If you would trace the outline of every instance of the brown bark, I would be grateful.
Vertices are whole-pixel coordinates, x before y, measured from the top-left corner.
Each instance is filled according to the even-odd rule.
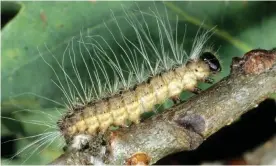
[[[235,58],[232,63],[230,75],[200,94],[191,98],[189,101],[179,104],[168,110],[145,121],[138,125],[133,125],[128,128],[124,128],[108,133],[104,136],[107,144],[105,145],[94,146],[90,147],[86,150],[74,152],[69,151],[58,160],[64,164],[89,164],[92,160],[95,164],[103,162],[110,164],[151,164],[168,155],[176,152],[192,150],[196,148],[207,138],[223,127],[229,125],[247,111],[255,107],[272,93],[276,93],[276,50],[269,51],[258,49],[245,54],[243,58]],[[55,160],[52,164],[57,164]]]

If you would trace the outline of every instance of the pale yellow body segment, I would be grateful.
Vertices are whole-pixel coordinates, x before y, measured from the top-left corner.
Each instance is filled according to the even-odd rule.
[[[142,112],[147,112],[148,110],[152,110],[154,106],[156,103],[156,99],[152,86],[149,84],[143,83],[145,84],[141,84],[141,86],[138,86],[135,90],[136,95],[138,100],[139,103],[140,101],[140,107],[142,107]]]
[[[82,120],[76,123],[77,130],[80,132],[84,132],[87,128],[87,125],[86,125],[84,120]]]
[[[122,96],[120,96],[113,98],[109,99],[110,108],[111,112],[112,115],[114,120],[113,124],[119,126],[125,124],[126,121],[128,117],[128,113],[124,103],[121,97]]]
[[[163,74],[162,73],[162,77],[164,81],[168,88],[168,91],[169,93],[167,97],[171,97],[179,95],[183,90],[183,87],[181,83],[181,79],[178,78],[175,72],[175,71],[172,70],[170,71]]]
[[[85,123],[87,124],[87,131],[90,135],[91,134],[95,133],[98,129],[100,125],[99,121],[97,117],[98,116],[93,116],[85,119]]]
[[[67,134],[72,135],[73,135],[78,132],[76,125],[73,125],[67,128]]]
[[[142,107],[140,105],[139,99],[138,101],[134,91],[129,91],[122,94],[122,99],[124,102],[126,109],[128,113],[128,119],[133,122],[135,123],[139,123],[140,117],[140,116],[142,113]]]
[[[156,103],[163,103],[167,98],[169,94],[168,95],[169,90],[168,87],[164,81],[161,76],[157,76],[155,77],[150,80],[150,85],[153,87],[154,95],[155,93]]]
[[[113,124],[114,120],[111,113],[110,112],[106,112],[108,113],[105,113],[97,115],[98,121],[99,119],[100,125],[99,127],[101,132],[102,130],[103,132],[107,130],[108,128],[109,127]]]
[[[188,71],[183,75],[182,76],[183,80],[182,78],[181,82],[184,89],[190,90],[192,91],[195,87],[197,84],[197,80],[194,78],[193,73],[192,71]]]

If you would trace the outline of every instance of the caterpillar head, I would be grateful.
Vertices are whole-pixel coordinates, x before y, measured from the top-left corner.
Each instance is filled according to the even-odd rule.
[[[195,80],[205,80],[210,74],[209,64],[202,60],[198,61],[195,61],[188,64],[187,67],[189,69],[193,76],[195,76]]]
[[[207,51],[208,52],[203,52],[201,56],[200,55],[200,59],[206,63],[208,65],[211,72],[216,73],[221,71],[221,66],[220,62],[216,56],[211,52]]]

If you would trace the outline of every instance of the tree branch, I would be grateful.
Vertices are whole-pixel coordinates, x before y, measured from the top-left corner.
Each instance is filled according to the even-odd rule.
[[[170,154],[182,151],[192,150],[196,148],[207,138],[223,127],[229,125],[250,109],[257,107],[260,102],[267,98],[268,95],[276,92],[276,50],[269,51],[259,49],[253,50],[247,53],[241,58],[234,58],[232,63],[230,75],[199,95],[193,97],[188,101],[177,105],[161,114],[157,115],[152,118],[146,120],[138,125],[133,125],[128,128],[123,128],[106,134],[102,137],[106,140],[106,145],[93,146],[85,150],[75,152],[69,151],[51,164],[57,164],[58,161],[63,164],[91,164],[91,162],[95,164],[105,163],[110,164],[152,164],[156,162],[160,159]]]

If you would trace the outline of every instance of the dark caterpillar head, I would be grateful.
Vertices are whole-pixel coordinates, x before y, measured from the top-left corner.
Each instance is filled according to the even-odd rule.
[[[201,56],[200,55],[200,59],[204,61],[204,62],[208,64],[209,68],[212,72],[220,72],[221,70],[221,66],[219,61],[215,55],[213,53],[209,52],[203,52]]]

